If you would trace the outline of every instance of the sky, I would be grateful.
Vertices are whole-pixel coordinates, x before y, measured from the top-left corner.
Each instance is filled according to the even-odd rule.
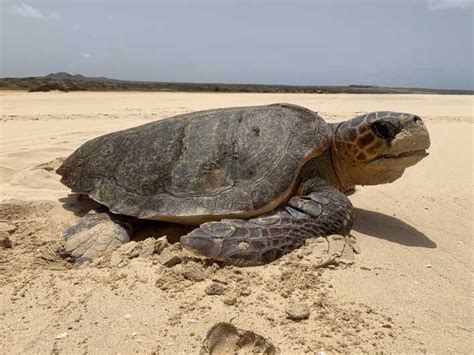
[[[400,87],[417,87],[474,90],[474,0],[289,0],[285,1],[255,0],[183,0],[165,1],[75,0],[59,1],[33,0],[27,1],[1,0],[0,49],[0,77],[39,76],[58,71],[130,80],[188,82],[250,83],[304,85],[345,85],[358,84]]]

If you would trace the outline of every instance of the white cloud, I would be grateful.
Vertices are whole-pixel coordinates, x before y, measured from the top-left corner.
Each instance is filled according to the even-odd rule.
[[[61,18],[60,14],[56,13],[52,13],[46,14],[37,9],[23,3],[19,5],[15,5],[10,8],[8,12],[13,15],[19,16],[27,18],[42,20],[56,20]]]
[[[83,52],[82,51],[79,55],[83,58],[86,58],[87,59],[92,57],[92,54]]]
[[[75,31],[80,31],[81,27],[81,25],[79,24],[75,24],[72,26],[72,30]]]
[[[466,9],[470,8],[474,6],[474,0],[428,0],[428,6],[430,10],[436,10],[457,9]]]

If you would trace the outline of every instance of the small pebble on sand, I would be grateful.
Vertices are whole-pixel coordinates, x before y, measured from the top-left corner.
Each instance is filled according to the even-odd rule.
[[[231,296],[223,300],[223,303],[226,305],[231,306],[236,304],[237,302],[237,298],[233,296]]]
[[[309,309],[305,304],[299,303],[293,303],[295,304],[290,304],[286,309],[287,318],[288,318],[295,321],[299,321],[308,318],[310,314],[310,310]]]
[[[61,333],[57,335],[56,335],[55,339],[59,340],[64,338],[67,337],[67,333],[65,332]]]
[[[225,291],[225,289],[223,285],[219,283],[214,282],[212,283],[206,287],[205,292],[208,295],[222,295]]]

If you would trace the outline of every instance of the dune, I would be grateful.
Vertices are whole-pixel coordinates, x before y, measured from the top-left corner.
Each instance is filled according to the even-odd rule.
[[[0,96],[0,238],[8,235],[13,247],[0,249],[0,352],[5,353],[154,353],[199,352],[209,330],[220,322],[230,322],[237,327],[260,335],[283,353],[325,352],[396,352],[471,353],[473,348],[472,284],[474,96],[463,95],[244,94],[107,92],[33,93],[1,91]],[[56,253],[62,244],[62,230],[90,209],[91,201],[78,201],[60,182],[55,170],[66,157],[87,140],[106,133],[135,126],[181,113],[212,108],[268,104],[277,102],[287,102],[306,106],[333,123],[367,111],[390,110],[414,113],[424,118],[431,135],[430,156],[405,172],[404,176],[393,184],[359,188],[350,198],[356,209],[354,233],[362,250],[352,262],[338,266],[318,264],[317,245],[313,242],[270,265],[248,268],[201,264],[193,259],[170,268],[158,263],[156,255],[146,254],[147,237],[159,236],[156,231],[146,229],[142,240],[124,249],[112,259],[104,259],[80,268],[74,268]],[[215,336],[221,349],[234,350],[238,342],[229,341],[243,334],[228,326]],[[309,318],[298,322],[287,318],[287,309],[304,303],[310,312]]]

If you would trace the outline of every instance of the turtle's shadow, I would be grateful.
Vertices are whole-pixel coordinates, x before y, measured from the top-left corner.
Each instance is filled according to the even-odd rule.
[[[392,242],[407,246],[429,248],[435,248],[438,246],[424,234],[412,226],[394,217],[378,212],[371,211],[358,208],[354,208],[355,219],[353,229],[356,231],[372,237],[383,239]]]
[[[60,198],[59,201],[62,205],[63,208],[74,213],[77,217],[83,217],[89,211],[96,208],[100,207],[101,205],[93,200],[85,196],[79,199],[79,194],[70,194],[66,197]]]

